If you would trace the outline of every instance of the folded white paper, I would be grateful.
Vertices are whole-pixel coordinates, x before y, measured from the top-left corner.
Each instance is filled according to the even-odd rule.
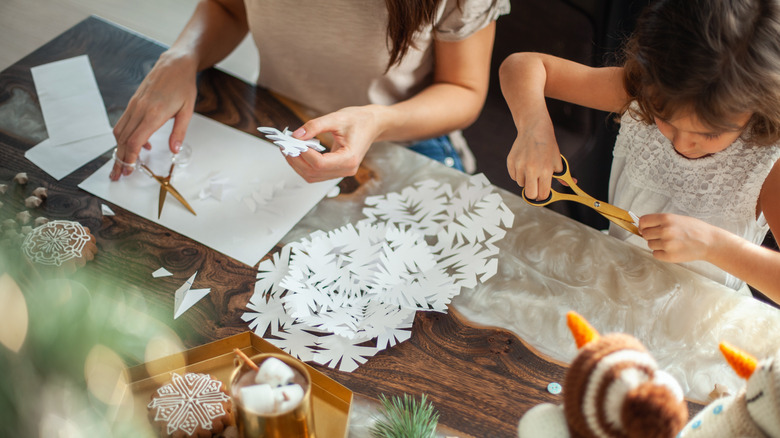
[[[205,289],[191,289],[191,287],[198,272],[196,272],[175,292],[174,303],[174,319],[176,319],[210,292],[211,288]]]
[[[49,138],[27,151],[25,157],[58,180],[69,174],[108,150],[116,144],[100,92],[87,55],[76,57],[38,66],[31,69],[43,116]]]

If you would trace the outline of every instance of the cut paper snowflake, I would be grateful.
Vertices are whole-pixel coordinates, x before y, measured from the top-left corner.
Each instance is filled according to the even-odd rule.
[[[303,361],[310,361],[314,359],[317,343],[323,333],[318,332],[303,324],[297,324],[291,323],[281,332],[277,331],[276,338],[266,338],[267,341],[286,352]]]
[[[367,358],[376,354],[376,348],[358,345],[371,339],[361,339],[355,340],[347,339],[337,335],[319,337],[318,346],[324,349],[314,351],[312,360],[316,363],[333,368],[337,368],[342,371],[351,372],[358,368],[359,365],[366,362]]]
[[[211,430],[213,426],[213,420],[226,415],[225,402],[230,400],[227,394],[221,390],[222,382],[204,374],[188,373],[183,376],[172,372],[172,381],[158,389],[148,406],[151,409],[156,409],[155,420],[167,422],[167,434],[171,435],[180,430],[184,432],[189,436],[193,436],[197,429]]]
[[[310,148],[322,153],[326,150],[317,139],[305,140],[300,140],[292,136],[292,131],[290,131],[285,127],[283,131],[270,127],[260,127],[256,129],[262,133],[275,144],[280,147],[283,153],[288,156],[296,157]]]
[[[260,263],[255,292],[242,319],[259,335],[272,334],[271,342],[295,356],[345,371],[352,371],[377,352],[410,338],[415,312],[419,310],[446,312],[447,306],[463,287],[471,288],[493,276],[498,268],[498,243],[515,217],[483,175],[476,175],[454,190],[449,185],[430,180],[421,181],[396,193],[368,198],[363,212],[367,219],[326,232],[317,230],[307,237],[284,246],[280,252]]]

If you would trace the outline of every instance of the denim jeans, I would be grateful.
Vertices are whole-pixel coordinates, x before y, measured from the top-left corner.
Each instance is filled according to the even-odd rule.
[[[441,137],[424,140],[409,146],[409,149],[440,162],[449,167],[462,171],[464,170],[461,160],[458,154],[455,150],[448,136],[441,136]]]

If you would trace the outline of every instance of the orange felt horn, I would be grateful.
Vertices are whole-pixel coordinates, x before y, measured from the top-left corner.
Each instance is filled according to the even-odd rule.
[[[724,341],[719,344],[720,350],[730,365],[741,378],[748,379],[752,375],[757,366],[757,360],[751,355],[739,349]]]
[[[582,347],[590,342],[598,340],[600,336],[598,332],[587,322],[587,320],[576,312],[571,311],[567,313],[567,324],[576,342],[578,349]]]

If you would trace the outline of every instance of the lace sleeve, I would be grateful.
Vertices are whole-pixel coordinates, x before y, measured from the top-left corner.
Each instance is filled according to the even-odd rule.
[[[627,112],[621,117],[620,124],[619,133],[617,137],[613,151],[613,156],[618,157],[625,157],[631,153],[632,148],[636,146],[636,140],[640,134],[642,122],[635,119]]]

